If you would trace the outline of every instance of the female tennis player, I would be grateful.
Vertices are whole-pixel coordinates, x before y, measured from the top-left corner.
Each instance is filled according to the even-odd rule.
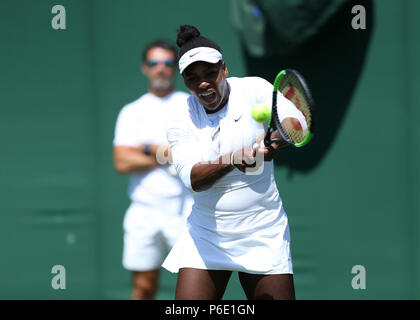
[[[186,105],[171,109],[167,125],[167,135],[176,169],[183,182],[194,194],[194,204],[188,220],[188,227],[170,252],[162,266],[170,271],[178,274],[175,299],[222,299],[232,271],[238,271],[240,282],[248,299],[295,299],[288,220],[274,178],[272,161],[281,145],[273,143],[268,149],[260,143],[264,136],[265,126],[252,118],[251,109],[257,102],[271,106],[273,86],[264,79],[256,77],[228,78],[228,70],[218,45],[205,37],[193,26],[183,25],[178,31],[177,44],[180,48],[179,55],[179,68],[185,84],[191,93]],[[303,115],[285,98],[281,95],[277,107],[290,115],[301,119]]]

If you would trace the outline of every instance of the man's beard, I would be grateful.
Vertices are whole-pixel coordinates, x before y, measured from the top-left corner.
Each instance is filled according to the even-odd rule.
[[[150,79],[149,84],[150,89],[158,91],[164,91],[170,89],[172,86],[172,80],[167,78],[163,79]]]

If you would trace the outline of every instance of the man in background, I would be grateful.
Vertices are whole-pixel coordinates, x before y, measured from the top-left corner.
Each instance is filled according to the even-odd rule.
[[[131,203],[125,214],[123,225],[124,231],[123,266],[133,273],[133,284],[132,299],[154,299],[158,288],[159,270],[167,252],[173,245],[185,225],[185,218],[189,214],[192,202],[190,195],[176,175],[175,171],[172,166],[165,164],[161,165],[162,161],[158,161],[160,156],[170,157],[170,151],[166,141],[165,118],[168,109],[185,101],[188,95],[174,89],[174,77],[177,65],[176,61],[177,53],[175,47],[170,43],[164,40],[156,40],[148,45],[143,52],[141,71],[148,78],[148,91],[138,99],[124,106],[118,116],[115,129],[114,146],[114,163],[116,170],[120,173],[130,175],[129,192]]]

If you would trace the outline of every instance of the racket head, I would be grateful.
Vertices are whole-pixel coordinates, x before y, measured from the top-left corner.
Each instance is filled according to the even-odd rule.
[[[272,121],[285,141],[297,147],[302,147],[310,141],[313,135],[315,127],[315,104],[308,86],[305,80],[296,70],[290,69],[286,69],[279,72],[274,81],[272,115]],[[302,126],[298,119],[289,117],[283,119],[280,117],[281,111],[277,107],[277,95],[279,91],[287,99],[292,102],[297,109],[301,111],[305,118],[306,122],[306,126],[302,127]]]

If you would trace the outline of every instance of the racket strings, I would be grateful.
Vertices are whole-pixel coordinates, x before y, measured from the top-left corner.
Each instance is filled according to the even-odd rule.
[[[299,120],[295,118],[286,118],[281,122],[282,128],[284,132],[292,143],[299,143],[303,141],[304,140],[306,136],[304,131],[300,124]]]
[[[308,102],[310,99],[306,94],[306,90],[302,86],[300,82],[292,75],[286,74],[283,81],[280,83],[279,90],[285,97],[293,102],[298,109],[302,112],[306,119],[309,128],[312,120],[311,114]]]
[[[280,82],[278,90],[282,93],[284,97],[291,101],[297,109],[301,111],[305,118],[307,126],[307,129],[311,127],[312,120],[309,103],[308,102],[310,98],[305,95],[306,91],[301,85],[294,75],[286,73]],[[308,131],[304,131],[298,119],[294,118],[286,118],[281,121],[281,124],[283,131],[287,136],[291,142],[295,144],[303,141],[308,133]]]

